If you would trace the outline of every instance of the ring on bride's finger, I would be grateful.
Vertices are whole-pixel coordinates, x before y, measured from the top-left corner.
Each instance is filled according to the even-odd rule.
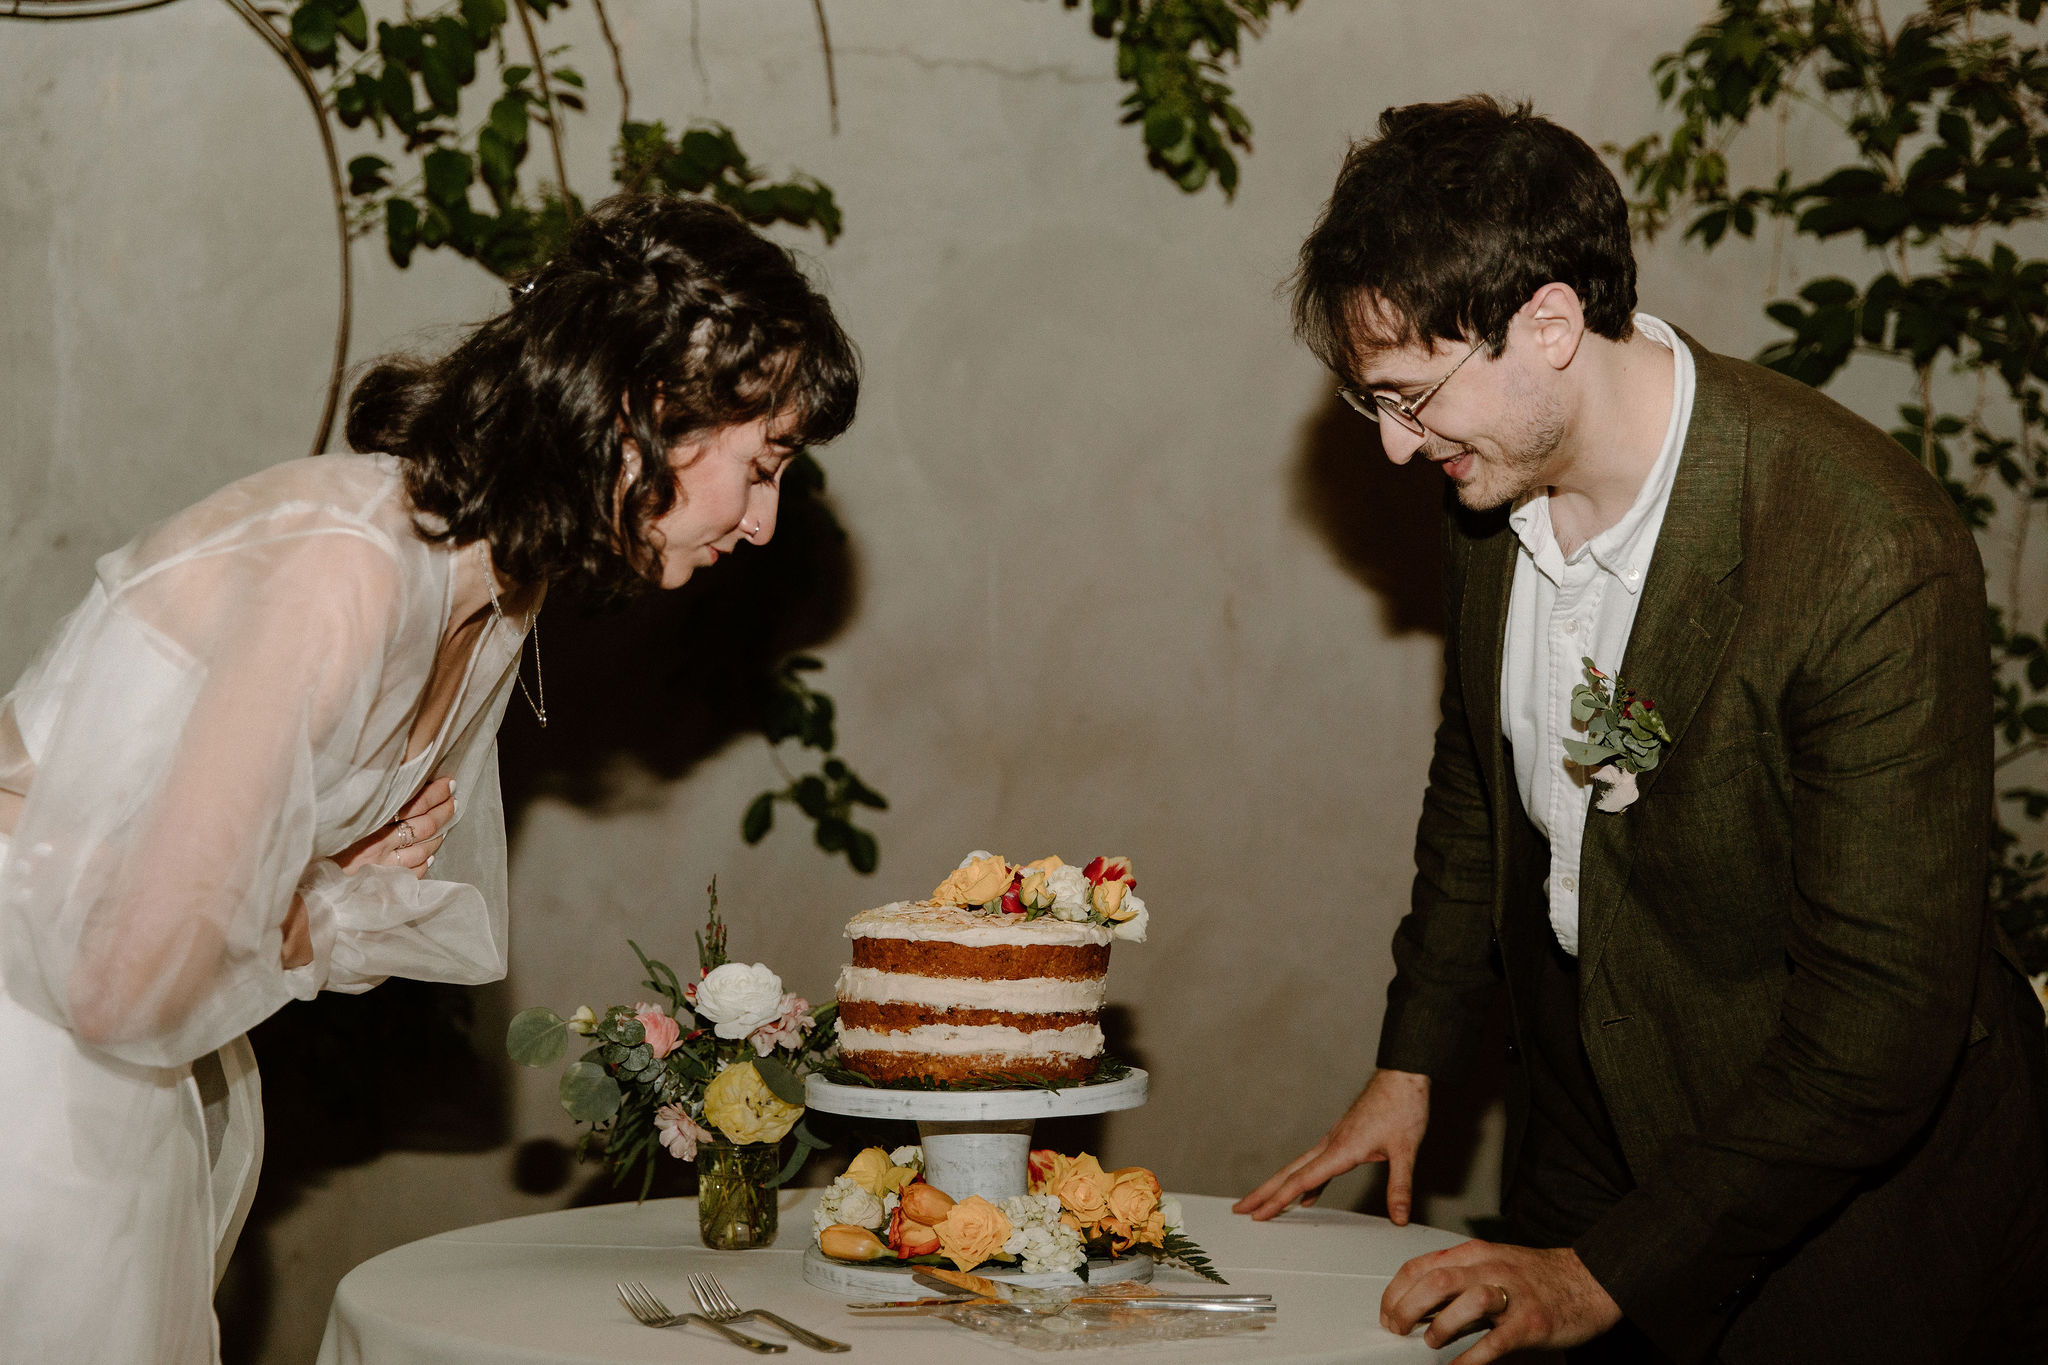
[[[409,820],[401,820],[397,824],[398,838],[398,848],[410,848],[419,840]]]

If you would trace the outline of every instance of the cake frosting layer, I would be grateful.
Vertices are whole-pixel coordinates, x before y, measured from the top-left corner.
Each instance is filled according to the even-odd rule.
[[[876,1052],[911,1052],[937,1056],[992,1055],[1011,1061],[1045,1058],[1091,1057],[1101,1051],[1104,1039],[1099,1027],[1094,1023],[1059,1029],[1026,1030],[998,1025],[922,1025],[899,1031],[883,1031],[840,1024],[841,1054]],[[855,1059],[846,1060],[851,1069],[861,1069]]]
[[[992,916],[964,907],[905,901],[877,907],[854,916],[845,927],[845,936],[857,940],[866,938],[948,942],[965,946],[1109,945],[1115,937],[1108,927],[1086,922],[1071,922],[1047,916],[1027,920],[1019,915]]]
[[[1098,1011],[1105,1000],[1106,980],[1101,976],[1075,978],[1041,977],[1014,979],[933,976],[850,965],[843,969],[834,992],[840,1001],[913,1004],[937,1009],[956,1008],[1000,1011],[1023,1014]]]

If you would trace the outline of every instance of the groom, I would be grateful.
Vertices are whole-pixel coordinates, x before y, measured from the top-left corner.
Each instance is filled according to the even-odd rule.
[[[1433,1081],[1463,1072],[1493,993],[1506,983],[1512,1030],[1503,1208],[1518,1245],[1472,1242],[1407,1263],[1384,1292],[1381,1324],[1404,1334],[1432,1311],[1431,1346],[1484,1326],[1468,1365],[1523,1346],[1582,1346],[1574,1360],[2048,1360],[2048,1086],[2041,1010],[1986,913],[1992,782],[1983,576],[1971,536],[1937,484],[1893,441],[1827,399],[1778,375],[1707,352],[1666,322],[1638,313],[1625,205],[1614,179],[1583,140],[1523,109],[1472,99],[1387,110],[1375,138],[1354,147],[1300,260],[1297,327],[1400,465],[1420,453],[1445,471],[1459,504],[1447,522],[1445,680],[1409,912],[1400,924],[1375,1076],[1326,1137],[1236,1206],[1265,1219],[1363,1161],[1389,1162],[1389,1212],[1404,1223]],[[1587,708],[1623,706],[1643,725],[1627,762],[1581,767]],[[1573,711],[1582,681],[1606,693]]]

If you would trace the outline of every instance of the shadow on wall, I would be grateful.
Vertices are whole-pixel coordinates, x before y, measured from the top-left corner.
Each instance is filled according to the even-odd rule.
[[[826,505],[812,496],[786,495],[777,535],[675,592],[651,594],[614,611],[590,612],[562,599],[550,603],[543,620],[549,727],[541,731],[521,696],[513,696],[499,739],[508,835],[516,843],[528,807],[543,795],[588,808],[615,809],[650,781],[673,782],[733,740],[758,731],[764,680],[780,657],[830,640],[850,618],[858,588],[853,548]],[[332,1286],[279,1283],[270,1232],[301,1196],[335,1170],[363,1164],[391,1151],[483,1152],[508,1142],[509,1063],[500,1040],[511,1010],[502,984],[473,989],[393,979],[362,996],[326,995],[289,1005],[250,1034],[263,1076],[267,1150],[258,1195],[217,1302],[226,1365],[262,1357],[273,1305],[282,1294],[330,1293]],[[578,1169],[561,1143],[523,1147],[507,1164],[507,1184],[529,1194],[556,1194],[581,1176],[574,1202],[601,1203],[636,1197],[638,1186],[616,1190],[602,1174]],[[685,1163],[665,1163],[657,1195],[688,1192],[693,1175]]]
[[[1445,477],[1419,460],[1397,467],[1384,454],[1377,427],[1332,394],[1308,425],[1294,472],[1294,509],[1322,538],[1339,565],[1382,602],[1387,633],[1394,636],[1419,633],[1442,637],[1445,627],[1441,584],[1443,519],[1450,495]],[[1462,1082],[1434,1088],[1429,1136],[1420,1153],[1414,1179],[1415,1218],[1428,1222],[1431,1197],[1452,1198],[1464,1195],[1482,1144],[1482,1129],[1488,1111],[1504,1095],[1505,1011],[1496,1007],[1484,1029],[1473,1069]],[[1386,1215],[1384,1168],[1372,1178],[1357,1205],[1358,1211]]]
[[[1444,629],[1441,588],[1444,476],[1415,462],[1397,467],[1385,457],[1376,426],[1332,394],[1306,429],[1303,448],[1294,470],[1295,512],[1319,533],[1341,567],[1382,601],[1388,633],[1397,636],[1420,632],[1441,637]]]

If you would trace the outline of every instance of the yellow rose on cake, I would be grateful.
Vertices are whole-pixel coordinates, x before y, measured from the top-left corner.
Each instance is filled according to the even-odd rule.
[[[1008,889],[1014,872],[1002,856],[976,850],[933,892],[932,900],[940,904],[963,905],[981,905],[1000,898]]]
[[[732,1143],[778,1142],[804,1113],[803,1106],[790,1104],[775,1096],[752,1062],[738,1062],[724,1069],[706,1087],[704,1115]]]

